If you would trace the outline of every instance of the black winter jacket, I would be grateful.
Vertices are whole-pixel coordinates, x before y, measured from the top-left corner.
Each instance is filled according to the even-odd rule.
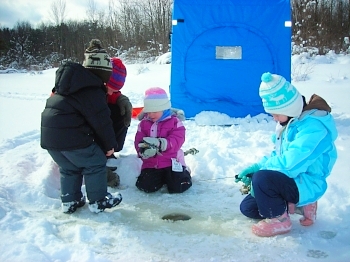
[[[109,110],[106,99],[106,89],[101,79],[80,64],[68,62],[56,70],[55,89],[55,94],[48,98],[46,104],[45,108],[41,116],[41,147],[45,149],[61,151],[79,149],[87,147],[96,141],[105,153],[106,152],[117,147]]]

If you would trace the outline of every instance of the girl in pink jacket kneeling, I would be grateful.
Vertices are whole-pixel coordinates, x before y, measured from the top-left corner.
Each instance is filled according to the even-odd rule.
[[[148,193],[158,191],[163,185],[167,185],[169,193],[182,193],[192,186],[191,176],[189,170],[186,166],[184,159],[184,154],[181,148],[185,140],[185,128],[181,120],[170,112],[171,104],[166,92],[162,88],[155,87],[146,90],[144,100],[144,107],[143,111],[145,115],[139,124],[134,143],[138,155],[142,160],[141,172],[136,183],[137,188]]]

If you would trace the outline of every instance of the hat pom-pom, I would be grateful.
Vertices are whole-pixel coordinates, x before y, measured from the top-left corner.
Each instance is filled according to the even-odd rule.
[[[91,45],[89,46],[90,48],[93,47],[101,48],[101,41],[98,39],[92,39],[89,44]]]
[[[266,73],[264,73],[261,77],[262,82],[265,82],[266,83],[271,81],[272,79],[272,74],[268,72]]]

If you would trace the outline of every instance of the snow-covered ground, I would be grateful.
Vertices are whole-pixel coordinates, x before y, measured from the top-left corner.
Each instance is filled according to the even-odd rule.
[[[258,160],[271,150],[270,136],[276,126],[271,117],[264,114],[254,117],[236,119],[214,112],[202,112],[192,120],[183,121],[188,131],[183,149],[197,148],[199,154],[186,156],[186,160],[192,171],[194,186],[182,194],[168,194],[165,189],[152,194],[140,192],[134,185],[140,168],[140,162],[136,157],[133,142],[138,120],[132,120],[122,154],[116,162],[121,180],[121,187],[110,192],[119,191],[123,196],[123,202],[115,208],[99,214],[92,214],[86,206],[71,215],[62,214],[61,210],[59,172],[47,152],[40,147],[40,116],[54,83],[55,69],[47,70],[37,75],[18,73],[0,75],[0,261],[226,261],[350,261],[350,95],[350,57],[330,53],[303,64],[305,56],[293,56],[294,79],[306,79],[292,83],[308,98],[314,93],[323,96],[331,105],[339,133],[336,143],[339,157],[330,177],[328,191],[320,200],[317,221],[312,227],[303,227],[298,223],[299,215],[292,215],[293,227],[289,234],[268,238],[261,238],[251,234],[251,225],[256,222],[243,216],[239,210],[239,204],[244,197],[239,190],[241,185],[234,182],[234,177],[241,169]],[[145,64],[127,65],[128,75],[123,91],[130,99],[134,106],[142,106],[143,91],[149,87],[158,86],[168,90],[170,82],[170,64]],[[182,213],[192,216],[190,220],[173,222],[162,220],[162,216],[174,212]],[[235,124],[230,126],[214,125],[225,121]]]

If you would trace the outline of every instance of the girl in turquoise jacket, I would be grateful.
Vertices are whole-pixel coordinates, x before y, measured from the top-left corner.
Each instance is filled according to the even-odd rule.
[[[337,132],[334,120],[331,114],[331,110],[326,101],[317,95],[313,95],[307,104],[305,98],[301,96],[297,89],[281,76],[265,73],[262,77],[259,93],[262,99],[265,111],[271,114],[277,122],[276,133],[272,136],[275,147],[270,156],[264,158],[258,163],[251,165],[240,173],[236,181],[241,181],[247,185],[251,183],[251,192],[242,202],[240,206],[241,212],[248,217],[258,219],[263,219],[252,227],[253,233],[259,236],[271,236],[289,232],[292,225],[288,214],[296,213],[303,215],[300,221],[301,225],[306,226],[313,224],[316,217],[317,201],[326,192],[327,186],[326,178],[329,176],[337,158],[337,151],[334,143],[337,137]]]

